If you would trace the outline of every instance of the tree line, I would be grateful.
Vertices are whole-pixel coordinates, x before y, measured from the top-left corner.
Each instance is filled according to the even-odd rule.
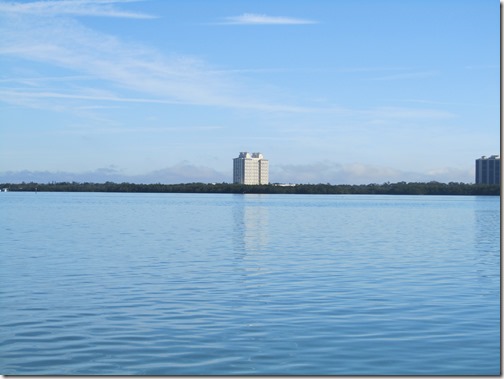
[[[276,184],[260,185],[247,185],[227,183],[213,183],[149,184],[121,183],[106,182],[102,183],[58,182],[44,183],[24,182],[15,184],[11,183],[0,184],[0,189],[6,189],[10,191],[70,192],[118,192],[141,193],[244,193],[295,194],[378,194],[401,195],[473,195],[500,196],[500,185],[473,184],[457,182],[443,183],[432,181],[430,182],[400,182],[394,183],[350,185],[314,184],[300,184],[285,186]]]

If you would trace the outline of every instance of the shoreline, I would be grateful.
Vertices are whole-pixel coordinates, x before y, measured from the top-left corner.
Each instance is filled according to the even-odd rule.
[[[298,184],[286,186],[277,184],[259,185],[247,185],[227,183],[205,183],[153,184],[117,183],[110,182],[100,183],[59,182],[47,183],[0,183],[0,190],[7,192],[77,192],[144,193],[223,193],[246,194],[333,194],[348,195],[354,194],[373,195],[449,195],[454,196],[458,195],[475,196],[501,196],[501,185],[475,184],[471,183],[407,182],[353,185],[343,184]]]

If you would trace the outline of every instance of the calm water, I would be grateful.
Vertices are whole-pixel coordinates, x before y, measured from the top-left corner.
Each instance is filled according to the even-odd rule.
[[[500,374],[500,274],[499,197],[490,197],[170,194],[16,193],[0,193],[0,310],[0,374],[291,374],[456,374]]]

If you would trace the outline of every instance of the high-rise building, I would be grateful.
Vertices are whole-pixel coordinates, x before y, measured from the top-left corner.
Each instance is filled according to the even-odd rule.
[[[475,169],[475,180],[476,184],[500,184],[501,176],[501,171],[500,156],[496,155],[491,155],[493,156],[487,157],[483,156],[475,161],[476,166]]]
[[[261,153],[255,153],[241,152],[238,157],[233,159],[233,182],[236,183],[250,185],[265,184],[269,184],[269,162],[265,159]]]

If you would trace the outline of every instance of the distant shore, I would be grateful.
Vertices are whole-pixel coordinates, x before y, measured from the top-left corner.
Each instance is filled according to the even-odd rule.
[[[500,196],[500,185],[493,185],[452,182],[448,183],[432,182],[406,182],[375,184],[347,185],[315,184],[303,184],[283,185],[279,184],[257,185],[246,185],[226,183],[210,183],[151,184],[117,183],[110,182],[100,183],[59,182],[45,183],[21,183],[6,183],[0,184],[0,190],[7,191],[62,192],[112,192],[135,193],[199,193],[276,194],[378,194],[401,195],[467,195]]]

